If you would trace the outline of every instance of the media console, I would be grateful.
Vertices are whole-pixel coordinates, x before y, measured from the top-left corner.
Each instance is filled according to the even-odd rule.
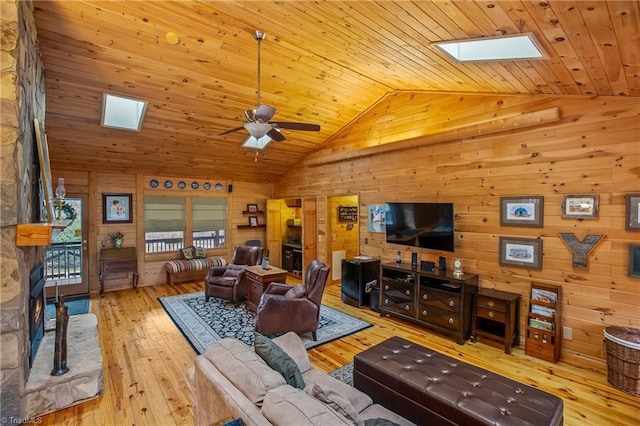
[[[392,316],[408,320],[455,339],[458,344],[462,345],[470,338],[472,311],[472,296],[478,287],[478,275],[464,274],[459,277],[454,277],[452,271],[428,271],[393,262],[380,265],[380,310],[381,316]]]

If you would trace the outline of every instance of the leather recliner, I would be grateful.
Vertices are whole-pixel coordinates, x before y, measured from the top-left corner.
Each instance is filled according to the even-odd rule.
[[[311,332],[314,341],[318,339],[316,334],[319,322],[320,309],[324,290],[330,269],[325,262],[318,260],[312,260],[306,271],[305,279],[302,285],[290,285],[274,282],[270,283],[267,289],[261,297],[257,310],[255,330],[262,334],[294,332],[298,333]]]
[[[239,301],[247,297],[247,284],[244,270],[246,266],[261,264],[264,249],[260,247],[240,245],[236,247],[231,261],[227,266],[221,267],[211,267],[205,279],[205,299],[208,303],[210,297],[216,297],[233,301]]]

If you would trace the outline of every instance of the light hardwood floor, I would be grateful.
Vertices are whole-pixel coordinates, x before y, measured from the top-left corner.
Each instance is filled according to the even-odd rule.
[[[188,425],[193,423],[192,409],[184,379],[187,369],[191,366],[195,353],[159,303],[158,297],[202,290],[202,284],[189,283],[172,286],[163,285],[105,293],[104,297],[92,296],[90,311],[98,316],[99,337],[104,361],[104,392],[100,398],[42,417],[41,425]],[[325,292],[323,303],[374,324],[374,326],[345,338],[318,347],[309,351],[313,365],[328,372],[353,360],[353,355],[395,334],[454,357],[555,394],[564,400],[565,425],[626,425],[637,424],[640,414],[640,398],[619,391],[607,383],[606,372],[579,368],[563,362],[552,364],[525,355],[522,347],[515,348],[509,356],[500,347],[468,342],[463,346],[405,322],[381,317],[367,308],[358,309],[340,302],[339,286],[329,286]]]

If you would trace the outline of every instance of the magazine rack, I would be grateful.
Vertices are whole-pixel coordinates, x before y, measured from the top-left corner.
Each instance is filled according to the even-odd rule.
[[[530,296],[529,309],[527,316],[525,344],[525,354],[552,362],[556,362],[560,359],[561,339],[559,319],[561,318],[561,287],[547,284],[540,284],[532,283]]]

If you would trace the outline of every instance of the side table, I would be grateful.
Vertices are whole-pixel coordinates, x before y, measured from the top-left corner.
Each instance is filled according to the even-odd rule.
[[[504,343],[504,352],[510,355],[512,346],[518,346],[519,342],[519,309],[520,295],[518,294],[480,287],[474,295],[471,341],[476,342],[480,336]]]
[[[127,248],[115,249],[102,249],[100,252],[100,273],[99,277],[100,285],[100,294],[104,295],[104,280],[109,276],[113,274],[127,273],[131,273],[133,278],[133,288],[137,288],[138,280],[139,276],[138,271],[136,247],[125,247]]]
[[[268,269],[264,269],[259,265],[245,266],[245,273],[247,281],[247,297],[246,308],[253,311],[256,311],[261,297],[264,292],[270,283],[273,282],[286,283],[287,270],[272,266]]]

